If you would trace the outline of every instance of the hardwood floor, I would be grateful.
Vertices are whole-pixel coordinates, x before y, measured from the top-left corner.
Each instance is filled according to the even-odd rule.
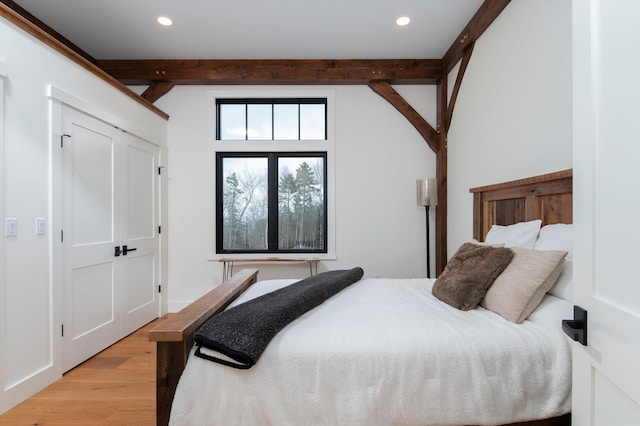
[[[148,341],[147,331],[156,324],[156,320],[68,372],[59,380],[27,400],[0,416],[0,425],[36,425],[40,426],[57,425],[155,425],[155,369],[156,355],[155,342]]]

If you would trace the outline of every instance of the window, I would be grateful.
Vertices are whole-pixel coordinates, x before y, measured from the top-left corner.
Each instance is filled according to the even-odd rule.
[[[273,256],[295,259],[309,255],[324,259],[335,259],[335,181],[334,90],[286,88],[252,88],[215,89],[209,92],[210,142],[209,146],[210,160],[214,172],[211,179],[212,196],[210,259]]]
[[[326,201],[327,179],[327,152],[217,152],[216,157],[216,245],[218,253],[327,253],[327,205]]]
[[[327,114],[327,98],[245,98],[239,99],[227,98],[225,99],[216,99],[216,140],[327,140],[326,118]]]

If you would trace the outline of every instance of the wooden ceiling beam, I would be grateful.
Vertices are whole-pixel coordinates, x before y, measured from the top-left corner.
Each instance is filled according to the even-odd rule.
[[[473,47],[475,46],[475,42],[472,42],[467,48],[464,52],[464,54],[456,79],[448,106],[444,123],[443,123],[446,130],[448,132],[452,122],[453,113],[463,78],[467,68],[473,51]]]
[[[153,81],[149,86],[141,95],[141,97],[150,102],[153,103],[161,97],[170,91],[175,85],[174,83],[165,81]]]
[[[304,84],[315,85],[367,84],[372,80],[381,80],[396,84],[435,84],[441,75],[441,59],[380,59],[378,60],[98,60],[97,65],[103,70],[126,85],[146,85],[158,80],[171,82],[177,85],[298,85]]]
[[[466,26],[446,53],[442,59],[443,74],[448,74],[463,57],[465,51],[470,44],[475,43],[486,30],[510,2],[510,0],[485,0],[481,6]]]
[[[385,81],[370,81],[368,86],[376,93],[385,99],[401,113],[418,131],[425,140],[431,149],[436,153],[439,151],[440,142],[438,132],[397,92],[393,88],[389,82]]]

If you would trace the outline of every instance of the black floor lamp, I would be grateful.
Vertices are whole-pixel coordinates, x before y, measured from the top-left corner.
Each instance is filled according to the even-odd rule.
[[[426,254],[427,278],[430,278],[430,233],[429,210],[429,206],[437,206],[437,181],[434,177],[430,179],[420,179],[416,181],[417,195],[417,206],[425,206],[426,224]]]

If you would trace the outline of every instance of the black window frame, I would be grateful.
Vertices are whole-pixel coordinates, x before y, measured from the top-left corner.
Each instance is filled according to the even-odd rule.
[[[328,184],[327,151],[318,151],[272,152],[258,151],[256,152],[216,152],[216,168],[215,179],[216,201],[216,254],[328,254],[328,199],[327,192]],[[287,157],[307,157],[322,158],[324,163],[322,180],[323,192],[323,218],[322,225],[324,230],[323,235],[323,249],[279,249],[279,214],[278,201],[279,191],[278,159]],[[224,180],[222,163],[225,158],[244,158],[267,158],[268,162],[268,204],[267,249],[263,250],[251,249],[224,249],[224,220],[223,211],[224,205],[223,198]]]
[[[327,98],[301,97],[295,97],[293,98],[216,98],[216,140],[221,140],[221,105],[245,105],[245,139],[233,139],[238,141],[245,140],[250,140],[248,134],[248,105],[272,105],[272,111],[271,115],[272,125],[272,135],[270,140],[274,140],[274,133],[275,131],[273,123],[274,122],[273,105],[287,105],[298,104],[298,138],[292,140],[302,140],[300,137],[300,105],[324,105],[324,138],[319,140],[327,140],[328,131],[327,114]]]

